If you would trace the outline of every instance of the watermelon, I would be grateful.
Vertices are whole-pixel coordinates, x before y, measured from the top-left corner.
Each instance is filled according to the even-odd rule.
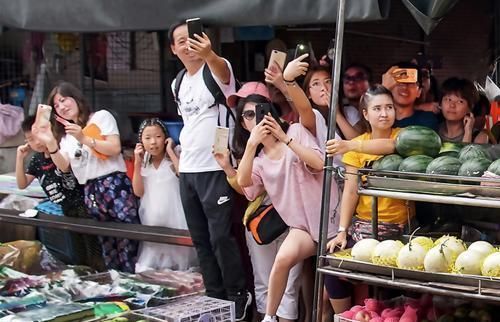
[[[403,159],[400,155],[396,154],[391,154],[383,157],[377,160],[373,163],[372,168],[373,170],[386,171],[397,171],[399,167],[399,166]]]
[[[396,139],[396,149],[399,154],[404,157],[415,155],[426,155],[432,157],[437,156],[441,148],[441,140],[438,134],[431,129],[423,126],[418,126],[409,126],[401,130]]]
[[[491,163],[487,170],[488,171],[495,174],[496,175],[500,175],[500,159],[497,159],[497,160]]]
[[[463,163],[458,172],[459,177],[460,176],[477,177],[481,177],[488,168],[492,162],[488,159],[484,158],[477,158],[475,159],[471,159],[464,162]]]
[[[441,148],[439,152],[439,156],[451,156],[457,158],[458,158],[460,152],[464,146],[464,144],[463,143],[455,142],[443,142]]]
[[[406,172],[412,172],[425,173],[427,168],[429,164],[433,159],[432,157],[425,155],[414,155],[406,158],[402,161],[398,169],[399,171]]]
[[[458,158],[450,156],[440,156],[429,163],[425,173],[430,174],[454,175],[457,175],[460,168],[462,164]]]
[[[486,148],[480,145],[476,144],[471,144],[467,145],[460,151],[459,156],[459,160],[463,163],[468,160],[470,160],[482,158],[487,159],[491,161],[491,160],[487,151]]]

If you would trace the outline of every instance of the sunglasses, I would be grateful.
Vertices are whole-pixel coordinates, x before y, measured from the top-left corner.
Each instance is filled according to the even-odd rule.
[[[365,81],[369,78],[365,75],[360,73],[361,74],[349,75],[344,75],[343,80],[343,82],[347,83],[348,82],[354,82]]]
[[[252,110],[247,110],[245,111],[240,115],[244,118],[249,121],[253,120],[255,118],[256,114],[256,112]]]

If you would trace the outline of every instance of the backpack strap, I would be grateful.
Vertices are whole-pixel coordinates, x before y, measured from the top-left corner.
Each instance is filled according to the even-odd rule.
[[[187,71],[186,68],[184,68],[180,70],[176,76],[175,80],[174,93],[174,99],[177,104],[178,111],[179,109],[180,102],[178,96],[179,98],[179,93],[182,80],[184,76]]]
[[[205,64],[203,68],[203,79],[205,84],[213,96],[215,100],[215,102],[213,106],[216,105],[226,105],[226,98],[223,92],[220,87],[215,80],[208,66],[208,64]]]

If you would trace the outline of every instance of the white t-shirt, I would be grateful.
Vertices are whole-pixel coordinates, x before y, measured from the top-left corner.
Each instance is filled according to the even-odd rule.
[[[62,153],[66,154],[70,161],[71,167],[74,174],[80,184],[85,184],[88,180],[93,179],[115,172],[126,172],[126,166],[122,154],[114,156],[109,156],[107,160],[102,160],[96,157],[92,152],[90,147],[81,144],[71,135],[65,135],[61,140],[60,145],[60,149]],[[101,131],[101,135],[105,136],[114,135],[119,135],[118,127],[115,119],[112,114],[105,110],[100,110],[92,115],[86,125],[93,123],[97,125]]]
[[[184,126],[180,134],[180,143],[182,147],[182,151],[179,162],[179,172],[186,173],[195,173],[222,170],[212,155],[212,148],[215,138],[215,130],[219,120],[220,126],[225,126],[226,120],[227,110],[225,106],[212,106],[214,103],[214,98],[205,84],[203,78],[203,66],[193,75],[185,74],[182,80],[177,100],[179,113],[183,117]],[[230,80],[228,84],[224,84],[212,73],[213,77],[225,95],[227,97],[235,92],[235,80],[231,65],[227,60],[225,60],[230,70]],[[172,83],[172,90],[175,96],[175,79]]]
[[[345,105],[344,108],[344,115],[349,124],[353,126],[359,122],[361,118],[361,116],[359,110],[355,107],[351,105]]]

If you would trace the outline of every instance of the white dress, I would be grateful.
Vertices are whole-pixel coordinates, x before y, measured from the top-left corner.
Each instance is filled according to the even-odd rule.
[[[157,170],[151,162],[146,168],[141,168],[141,175],[143,179],[144,187],[144,194],[140,201],[139,216],[143,225],[158,226],[179,229],[188,229],[180,197],[179,181],[172,168],[172,162],[164,158]],[[197,265],[197,257],[194,247],[172,245],[149,242],[142,242],[138,261],[136,265],[136,273],[150,269],[159,270],[166,268],[177,270],[186,270],[191,267]]]

